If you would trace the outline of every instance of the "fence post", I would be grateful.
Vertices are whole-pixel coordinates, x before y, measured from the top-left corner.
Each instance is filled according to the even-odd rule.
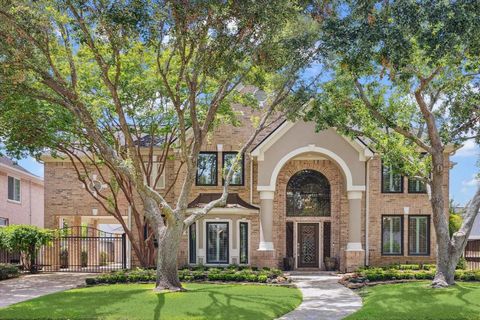
[[[123,233],[122,236],[122,263],[123,269],[126,269],[127,267],[126,250],[126,233]]]

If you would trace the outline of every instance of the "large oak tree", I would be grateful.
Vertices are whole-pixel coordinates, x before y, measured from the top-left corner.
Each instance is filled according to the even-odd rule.
[[[157,271],[157,289],[181,290],[177,274],[177,254],[182,233],[196,220],[205,215],[214,207],[225,205],[229,182],[234,172],[235,165],[227,172],[222,196],[190,215],[186,214],[188,201],[195,179],[198,155],[209,133],[217,123],[237,125],[233,104],[258,110],[252,135],[239,151],[244,153],[260,131],[269,124],[268,117],[282,107],[303,102],[307,97],[299,76],[316,52],[317,23],[312,20],[308,3],[301,1],[190,1],[94,0],[90,1],[60,0],[15,1],[0,0],[0,128],[6,149],[12,154],[37,154],[47,147],[53,155],[68,157],[74,165],[80,179],[86,184],[91,183],[90,169],[108,173],[108,193],[89,191],[118,219],[132,240],[132,232],[123,220],[117,206],[117,194],[126,197],[134,212],[134,227],[143,230],[143,216],[158,240]],[[186,173],[175,182],[182,187],[175,199],[170,201],[155,188],[164,167],[159,168],[157,177],[151,177],[153,162],[166,163],[171,156],[181,163]],[[264,92],[266,97],[261,103],[250,94],[238,89],[242,83],[253,85]],[[160,147],[163,152],[160,159],[152,159],[153,147]],[[143,257],[142,240],[133,248],[139,257]]]
[[[443,287],[454,283],[454,271],[466,245],[474,220],[480,207],[480,189],[468,205],[460,230],[450,236],[448,226],[448,189],[444,187],[450,168],[445,156],[468,139],[479,140],[480,112],[480,1],[412,1],[352,1],[338,1],[330,9],[331,14],[327,17],[322,28],[321,40],[330,53],[330,61],[324,66],[330,70],[330,77],[325,77],[313,106],[307,114],[307,118],[316,120],[320,129],[333,125],[346,135],[360,136],[381,154],[387,164],[396,166],[400,173],[422,180],[428,187],[437,246],[437,267],[433,286]]]

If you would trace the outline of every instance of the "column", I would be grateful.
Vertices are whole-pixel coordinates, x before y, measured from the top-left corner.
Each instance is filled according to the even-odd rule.
[[[347,251],[359,251],[363,250],[361,243],[361,206],[362,192],[358,191],[348,191],[349,211],[349,229]]]
[[[352,272],[365,265],[365,252],[362,248],[361,239],[361,216],[362,208],[361,204],[362,196],[362,192],[358,191],[348,191],[349,213],[348,243],[345,252],[345,272]]]
[[[260,205],[260,241],[258,251],[274,251],[272,228],[273,220],[273,205],[274,191],[260,191],[260,198],[261,202]]]

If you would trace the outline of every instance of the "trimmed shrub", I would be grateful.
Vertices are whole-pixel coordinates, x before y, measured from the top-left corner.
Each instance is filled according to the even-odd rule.
[[[259,270],[255,270],[249,267],[232,265],[224,268],[218,267],[207,268],[205,267],[198,268],[192,267],[185,267],[179,270],[178,274],[180,281],[216,281],[239,282],[255,282],[264,283],[269,282],[283,275],[282,271],[272,268],[273,269],[266,268]],[[86,281],[88,285],[100,284],[121,283],[155,282],[156,278],[156,272],[152,269],[144,269],[139,268],[125,271],[114,271],[110,273],[100,275],[95,278],[89,278]],[[283,277],[282,282],[286,279]]]
[[[0,264],[0,280],[10,279],[11,278],[18,277],[19,275],[19,270],[17,266],[10,264]]]

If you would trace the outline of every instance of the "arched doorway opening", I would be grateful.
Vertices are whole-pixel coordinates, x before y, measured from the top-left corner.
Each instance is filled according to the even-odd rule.
[[[297,172],[289,179],[286,189],[286,217],[287,221],[286,230],[286,247],[287,257],[294,257],[294,268],[323,268],[323,263],[326,257],[330,257],[331,237],[331,187],[327,178],[321,173],[314,170],[306,169]]]

